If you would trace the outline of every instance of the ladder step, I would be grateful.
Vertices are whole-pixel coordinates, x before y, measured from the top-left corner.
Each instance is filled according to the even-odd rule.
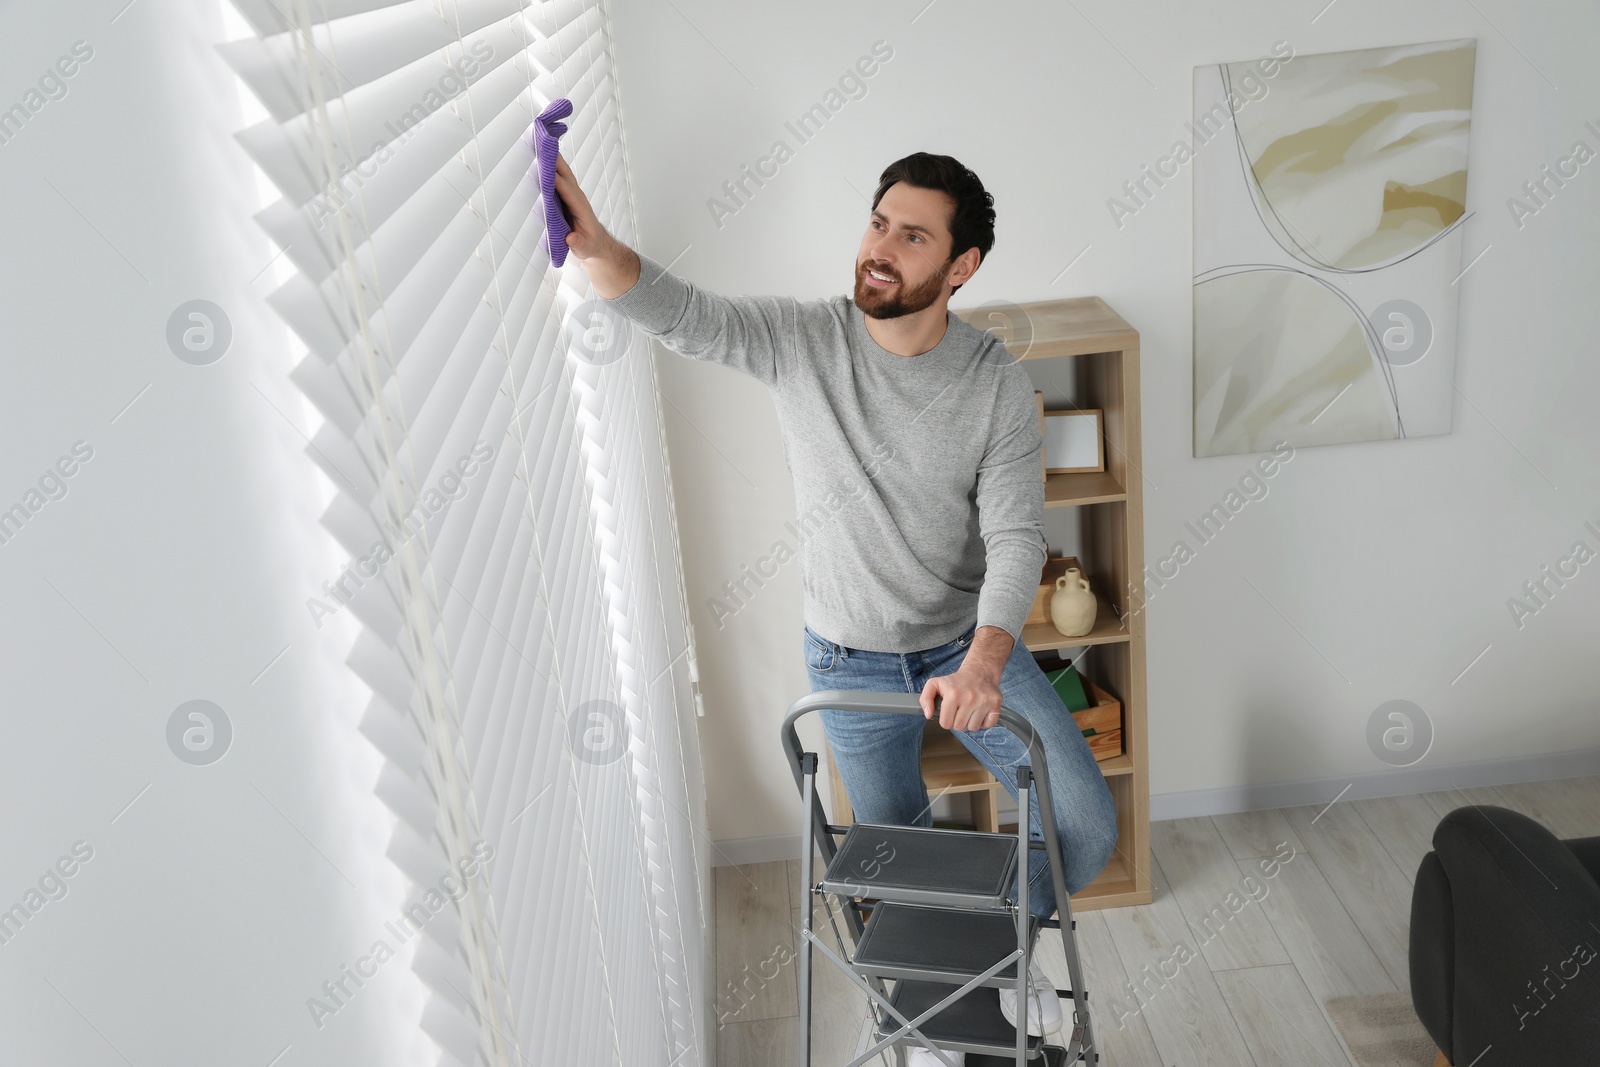
[[[964,1060],[965,1067],[1015,1067],[1014,1053],[1006,1056],[985,1054],[976,1054],[968,1053]],[[1043,1049],[1043,1058],[1030,1058],[1029,1063],[1035,1067],[1042,1065],[1049,1067],[1064,1067],[1067,1063],[1067,1050],[1058,1046],[1046,1045]]]
[[[963,984],[1018,948],[1015,919],[1008,913],[886,902],[874,908],[851,962],[860,973],[887,978],[902,978]],[[1016,961],[1012,961],[983,984],[1008,987],[1015,983]],[[1035,943],[1040,926],[1036,916],[1030,924],[1029,945]]]
[[[979,986],[945,1008],[917,1028],[930,1040],[941,1048],[970,1053],[985,1053],[1003,1057],[1009,1054],[1014,1058],[1017,1030],[1001,1013],[998,988]],[[890,998],[891,1004],[908,1019],[914,1019],[933,1005],[956,991],[960,985],[906,979],[898,982]],[[900,1028],[898,1022],[886,1014],[887,1029],[879,1028],[873,1039],[878,1040]],[[1026,1047],[1030,1058],[1043,1046],[1043,1038],[1028,1035]],[[908,1034],[896,1043],[919,1046],[919,1042]]]
[[[880,900],[980,908],[1003,909],[1009,897],[1017,865],[1017,839],[1011,836],[972,831],[857,823],[850,828],[819,885],[820,890],[846,896],[868,896]]]

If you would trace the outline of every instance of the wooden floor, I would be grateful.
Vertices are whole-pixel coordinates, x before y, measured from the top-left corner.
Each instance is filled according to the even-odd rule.
[[[1150,905],[1084,913],[1078,917],[1078,934],[1103,1067],[1196,1067],[1355,1066],[1323,1005],[1330,997],[1408,989],[1407,935],[1412,880],[1440,816],[1467,803],[1495,804],[1528,814],[1562,838],[1600,836],[1600,777],[1368,800],[1152,824],[1154,901]],[[798,1042],[795,951],[801,898],[798,860],[715,869],[718,982],[717,1067],[793,1067]],[[815,953],[813,1065],[839,1067],[852,1059],[866,1021],[866,1000],[821,953]],[[1036,957],[1058,987],[1069,988],[1059,935],[1047,930]],[[815,921],[825,944],[845,957],[820,906]],[[1259,865],[1263,857],[1288,855],[1268,879]],[[1143,983],[1136,997],[1128,983]]]

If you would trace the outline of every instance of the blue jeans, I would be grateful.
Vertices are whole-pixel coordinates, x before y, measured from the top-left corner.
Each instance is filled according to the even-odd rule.
[[[1116,812],[1107,784],[1080,729],[1027,648],[1018,641],[1004,667],[1000,684],[1003,705],[1030,721],[1044,749],[1049,774],[1055,826],[1064,864],[1063,879],[1069,895],[1083,888],[1106,866],[1117,840]],[[921,771],[921,741],[927,721],[919,714],[868,713],[821,709],[820,714],[828,741],[858,822],[929,827],[934,821]],[[889,653],[846,648],[805,628],[805,660],[813,690],[863,690],[920,693],[928,679],[957,671],[975,634],[975,625],[950,643],[917,652]],[[954,732],[963,745],[1017,798],[1015,767],[1030,760],[1024,741],[1002,725],[987,729]],[[1040,845],[1029,849],[1029,911],[1044,918],[1053,915],[1057,905],[1042,834],[1037,792],[1030,794],[1030,838]]]

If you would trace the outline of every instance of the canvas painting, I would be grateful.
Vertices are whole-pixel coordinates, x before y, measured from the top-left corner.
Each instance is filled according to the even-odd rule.
[[[1194,455],[1198,457],[1267,451],[1280,441],[1296,447],[1436,435],[1450,432],[1459,277],[1467,266],[1462,249],[1476,40],[1468,39],[1196,67],[1195,72],[1193,359]]]

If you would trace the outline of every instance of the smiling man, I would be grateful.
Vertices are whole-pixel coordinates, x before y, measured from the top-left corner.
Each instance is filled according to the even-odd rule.
[[[1016,796],[1015,768],[1028,757],[1023,742],[997,723],[1002,702],[1030,721],[1046,750],[1067,892],[1076,892],[1102,870],[1116,842],[1116,819],[1110,793],[1083,736],[1020,637],[1045,561],[1039,424],[1031,380],[999,340],[948,311],[951,295],[971,278],[995,242],[993,199],[973,172],[949,156],[915,153],[883,170],[854,265],[854,294],[809,301],[778,297],[727,297],[707,292],[621,244],[603,228],[564,160],[558,158],[556,188],[572,220],[567,244],[607,303],[678,354],[727,366],[762,380],[774,394],[800,519],[806,665],[813,689],[917,692],[926,718],[937,717]],[[858,822],[930,826],[933,819],[919,760],[924,723],[913,716],[823,711],[824,727]],[[1063,1024],[1059,1004],[1037,964],[1031,969],[1030,1032],[1053,1032]],[[1048,918],[1058,907],[1043,849],[1029,849],[1030,911]],[[1015,991],[1000,990],[1002,1011],[1015,1022]],[[1037,797],[1030,812],[1032,837],[1043,842]]]

